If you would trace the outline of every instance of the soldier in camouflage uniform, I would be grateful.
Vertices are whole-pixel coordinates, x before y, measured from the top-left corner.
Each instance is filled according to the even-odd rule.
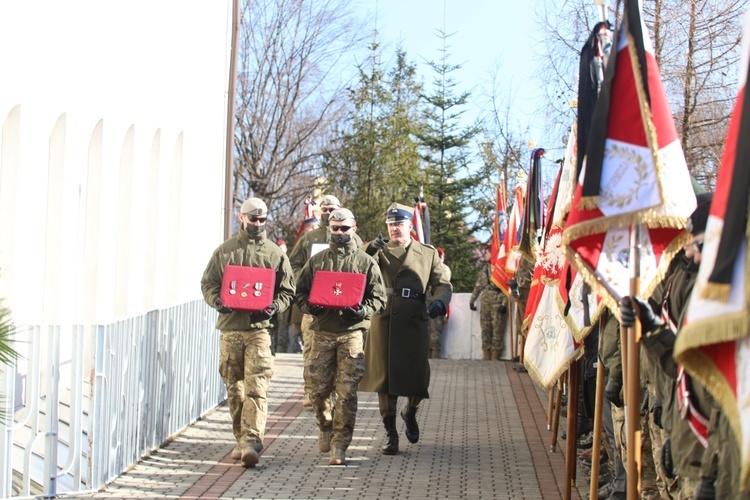
[[[259,198],[250,198],[243,203],[239,216],[242,226],[239,234],[227,240],[215,250],[204,272],[201,282],[202,293],[206,302],[218,310],[217,328],[220,332],[220,351],[219,370],[227,389],[229,409],[232,419],[234,436],[238,443],[231,452],[232,459],[240,459],[244,467],[253,467],[259,462],[259,454],[262,449],[267,415],[267,392],[273,372],[273,361],[269,331],[272,316],[287,309],[293,299],[295,291],[295,281],[287,257],[278,246],[266,238],[265,223],[267,216],[267,205]],[[276,278],[273,302],[267,309],[257,312],[234,311],[223,304],[220,295],[222,280],[225,267],[230,264],[274,269]]]
[[[341,207],[340,201],[333,195],[325,195],[320,203],[322,225],[302,235],[295,245],[289,257],[290,264],[297,279],[302,269],[308,261],[315,250],[327,247],[330,241],[331,234],[327,228],[331,211]],[[305,406],[308,406],[310,398],[309,392],[310,386],[310,377],[307,360],[309,356],[312,343],[312,332],[310,328],[313,318],[308,314],[303,314],[300,325],[303,338],[303,358],[304,362],[303,375],[305,383]],[[352,235],[358,246],[363,245],[361,240],[356,233]]]
[[[502,349],[507,320],[508,302],[507,296],[491,281],[491,266],[488,261],[479,272],[476,284],[470,299],[470,310],[476,311],[475,301],[481,296],[481,305],[480,318],[482,337],[483,360],[499,360]]]
[[[430,358],[436,359],[440,358],[442,334],[444,327],[448,320],[448,314],[447,316],[432,318],[430,320]],[[446,280],[450,282],[451,278],[451,270],[444,262],[444,250],[438,246],[436,249],[441,261],[444,275]],[[430,290],[427,294],[427,303],[429,304],[432,300],[432,294]]]
[[[370,325],[370,317],[384,309],[386,300],[382,275],[375,261],[361,249],[353,237],[357,227],[353,213],[342,207],[331,212],[329,221],[330,239],[329,248],[311,257],[300,273],[296,296],[300,309],[314,317],[310,326],[312,332],[311,351],[304,365],[309,366],[310,386],[310,395],[319,429],[318,445],[321,452],[330,452],[329,465],[344,465],[345,453],[352,439],[358,403],[357,388],[365,369],[363,345],[364,335]],[[326,309],[318,305],[310,305],[310,292],[315,274],[319,270],[366,274],[366,286],[363,299],[357,308],[347,307],[340,310]],[[333,416],[328,402],[335,387],[336,393]]]

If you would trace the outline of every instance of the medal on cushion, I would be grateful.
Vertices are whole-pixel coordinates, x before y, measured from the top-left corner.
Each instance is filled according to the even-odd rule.
[[[236,288],[237,283],[234,279],[230,284],[230,288],[229,292],[232,296],[233,295],[237,293]]]
[[[261,296],[261,291],[263,287],[263,283],[261,282],[257,282],[254,286],[255,290],[253,293],[254,296],[259,297]]]
[[[337,296],[341,295],[342,293],[341,289],[342,285],[342,283],[335,283],[334,288],[333,294]]]

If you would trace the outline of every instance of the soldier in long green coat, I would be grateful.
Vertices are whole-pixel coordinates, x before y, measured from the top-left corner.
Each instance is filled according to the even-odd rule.
[[[433,247],[411,240],[412,211],[409,207],[394,203],[386,212],[386,220],[390,242],[378,237],[368,245],[367,252],[375,257],[380,267],[386,287],[387,302],[385,311],[374,316],[365,347],[365,374],[360,384],[361,391],[378,393],[379,407],[387,434],[387,441],[381,451],[389,456],[398,452],[398,435],[396,428],[397,398],[401,396],[410,398],[400,414],[406,423],[406,437],[413,444],[419,440],[419,429],[416,419],[417,408],[422,399],[429,397],[430,368],[428,359],[429,337],[429,318],[445,315],[452,295],[452,286],[445,277],[437,251]],[[428,307],[424,299],[429,286],[432,291],[432,301]]]
[[[259,462],[259,454],[262,449],[267,415],[267,392],[274,367],[269,330],[273,316],[286,310],[292,301],[295,291],[295,280],[287,257],[278,246],[266,238],[265,224],[268,212],[266,204],[258,198],[250,198],[243,203],[239,216],[242,226],[239,234],[225,241],[214,252],[200,281],[204,300],[219,312],[216,328],[220,330],[220,351],[219,370],[227,389],[229,410],[233,423],[233,430],[237,443],[231,454],[232,458],[241,460],[244,467],[253,467]],[[220,296],[224,270],[227,265],[233,265],[274,269],[276,278],[273,302],[267,309],[257,312],[232,310],[224,305]]]

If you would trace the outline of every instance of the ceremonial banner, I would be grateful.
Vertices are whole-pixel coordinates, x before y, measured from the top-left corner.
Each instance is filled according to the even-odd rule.
[[[527,179],[526,198],[526,202],[523,214],[523,223],[519,247],[522,254],[532,261],[536,261],[539,244],[539,233],[543,228],[545,224],[544,213],[544,198],[542,176],[542,165],[541,160],[545,153],[545,149],[539,148],[533,150],[531,154],[531,162]]]
[[[514,189],[514,200],[509,219],[508,230],[504,245],[507,257],[506,262],[506,269],[511,277],[513,277],[518,268],[521,256],[520,248],[519,248],[523,226],[523,221],[522,216],[524,209],[524,187],[520,185]]]
[[[507,295],[511,295],[507,283],[513,277],[514,273],[508,271],[506,267],[508,254],[506,248],[506,240],[509,236],[507,229],[506,210],[504,195],[504,185],[497,185],[496,192],[496,208],[494,216],[493,230],[491,242],[491,254],[492,272],[491,281]]]
[[[705,386],[719,402],[736,435],[742,459],[742,483],[745,489],[750,490],[750,355],[748,273],[748,200],[750,189],[750,101],[744,99],[750,58],[750,18],[747,14],[744,21],[741,71],[738,93],[729,127],[705,234],[700,267],[688,307],[685,322],[676,341],[674,355],[688,373]]]
[[[555,234],[554,240],[559,247],[559,252],[563,254],[563,279],[559,280],[558,292],[559,296],[558,300],[560,309],[564,311],[568,326],[576,342],[581,343],[590,330],[592,325],[596,323],[604,307],[599,301],[596,293],[587,294],[589,318],[587,323],[584,313],[584,304],[582,295],[584,282],[582,275],[577,272],[564,257],[565,250],[562,246],[562,234],[566,225],[576,187],[577,157],[577,145],[581,143],[577,136],[577,125],[574,124],[570,133],[561,175],[557,206],[555,208],[553,230]]]
[[[637,270],[641,281],[641,294],[648,297],[663,276],[672,257],[687,240],[687,234],[683,231],[686,219],[695,208],[696,202],[684,157],[645,26],[642,22],[638,1],[626,2],[624,26],[619,28],[617,50],[612,52],[606,68],[605,80],[595,107],[586,154],[563,237],[568,260],[610,309],[618,310],[617,298],[629,294],[631,275]],[[640,269],[632,271],[628,268],[630,229],[640,224]]]
[[[570,133],[564,161],[559,173],[550,201],[547,227],[544,237],[544,245],[540,251],[528,304],[528,332],[524,352],[524,364],[534,380],[546,389],[550,388],[571,363],[582,354],[580,348],[581,341],[590,328],[584,325],[580,286],[571,290],[571,303],[575,305],[566,310],[569,295],[564,283],[568,267],[562,243],[562,235],[575,184],[576,160],[575,156],[576,142],[576,130],[574,126]],[[590,312],[596,307],[595,295],[590,294]]]

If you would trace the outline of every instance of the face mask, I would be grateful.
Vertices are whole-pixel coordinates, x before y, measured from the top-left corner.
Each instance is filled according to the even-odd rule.
[[[349,234],[343,234],[337,233],[335,234],[331,234],[331,239],[334,243],[339,244],[344,244],[348,243],[351,239],[351,235]]]
[[[322,213],[321,215],[321,219],[324,226],[327,226],[328,224],[330,214],[328,213]]]
[[[252,236],[256,236],[258,235],[265,230],[265,224],[263,224],[258,226],[251,224],[246,224],[245,229],[246,232]]]

